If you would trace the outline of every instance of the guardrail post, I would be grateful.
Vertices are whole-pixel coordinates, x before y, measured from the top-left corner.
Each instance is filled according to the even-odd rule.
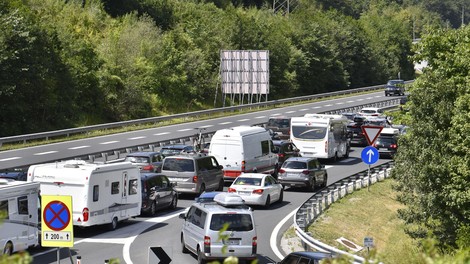
[[[93,163],[95,160],[95,155],[88,155],[88,159]]]
[[[115,154],[117,160],[118,159],[120,158],[120,151],[114,151],[114,156]]]
[[[157,147],[153,144],[150,144],[149,147],[150,151],[154,152],[155,151],[155,147]]]
[[[108,161],[108,153],[103,153],[101,154],[105,162]]]
[[[132,148],[126,148],[126,153],[131,153],[132,152]]]

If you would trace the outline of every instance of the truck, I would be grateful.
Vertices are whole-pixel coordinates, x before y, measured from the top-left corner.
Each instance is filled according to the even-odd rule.
[[[26,250],[30,247],[34,247],[39,245],[39,193],[40,183],[32,182],[17,181],[9,179],[0,179],[0,255],[10,255],[15,252]]]
[[[67,195],[72,196],[73,225],[80,227],[88,227],[96,225],[107,225],[110,231],[116,229],[118,222],[140,215],[142,202],[141,177],[138,167],[129,162],[105,163],[91,163],[81,160],[71,160],[59,162],[33,165],[28,168],[27,182],[36,182],[40,183],[40,195]]]

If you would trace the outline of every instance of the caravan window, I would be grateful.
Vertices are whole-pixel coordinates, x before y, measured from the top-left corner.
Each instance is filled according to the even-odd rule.
[[[112,182],[111,187],[111,194],[119,194],[119,182]]]
[[[22,196],[17,199],[18,209],[18,214],[28,215],[28,201],[27,196]]]
[[[8,200],[2,200],[4,201],[0,201],[0,213],[3,213],[4,214],[2,219],[5,220],[9,219],[8,206]]]
[[[93,202],[94,202],[98,201],[99,197],[99,185],[94,185],[93,188]]]
[[[262,155],[266,155],[269,154],[269,141],[267,140],[263,141],[261,141],[262,153]]]
[[[138,193],[137,192],[138,184],[137,179],[134,179],[129,181],[129,185],[132,187],[129,189],[129,195],[133,195]]]

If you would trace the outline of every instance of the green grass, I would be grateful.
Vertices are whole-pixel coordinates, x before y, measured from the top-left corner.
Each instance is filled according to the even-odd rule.
[[[348,251],[348,249],[335,240],[341,237],[343,237],[362,247],[364,237],[372,237],[374,242],[375,247],[373,250],[376,255],[376,259],[384,263],[392,263],[396,264],[409,263],[424,264],[417,242],[404,233],[404,222],[397,217],[397,209],[404,207],[395,198],[397,193],[391,188],[395,181],[387,178],[387,180],[371,185],[369,192],[366,187],[347,196],[332,204],[308,229],[314,238],[342,250]],[[364,249],[356,254],[363,257],[367,257],[367,249]]]

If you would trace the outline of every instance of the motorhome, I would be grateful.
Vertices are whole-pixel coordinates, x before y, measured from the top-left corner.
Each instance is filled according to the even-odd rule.
[[[328,159],[332,158],[336,159],[342,157],[349,157],[350,145],[350,137],[348,137],[347,126],[349,122],[347,118],[341,115],[313,114],[307,114],[302,117],[293,117],[291,120],[291,140],[300,151],[300,155],[303,157],[313,157],[323,159]]]
[[[225,181],[232,181],[242,173],[249,172],[270,173],[274,175],[277,171],[278,165],[278,156],[273,151],[274,147],[268,131],[264,128],[260,127],[240,126],[218,130],[212,137],[209,149],[209,154],[215,157],[219,164],[223,166]]]
[[[15,252],[25,250],[30,247],[39,246],[39,219],[38,215],[39,209],[38,203],[39,197],[39,183],[29,183],[22,181],[16,181],[9,179],[0,179],[0,255],[4,254],[9,255]]]
[[[95,163],[90,163],[80,160],[70,160],[68,161],[35,165],[30,166],[27,177],[27,181],[32,182],[40,182],[40,187],[41,195],[72,195],[73,219],[73,226],[86,227],[97,225],[107,224],[110,230],[114,230],[117,226],[119,221],[125,220],[139,215],[141,210],[142,197],[141,192],[141,181],[138,167],[128,162],[122,162],[105,164]]]

